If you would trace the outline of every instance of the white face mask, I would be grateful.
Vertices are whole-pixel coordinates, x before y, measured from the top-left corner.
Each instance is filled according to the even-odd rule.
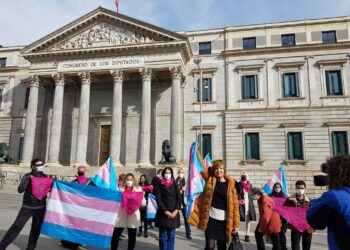
[[[132,187],[133,183],[133,181],[126,181],[126,186],[128,187]]]
[[[164,174],[164,178],[167,180],[170,180],[171,178],[171,174],[166,174],[168,173]]]
[[[178,175],[180,178],[184,178],[184,174],[183,173],[179,173],[179,175]]]
[[[39,165],[41,166],[37,166],[36,171],[39,172],[44,172],[45,168],[45,166],[43,165]]]
[[[305,190],[303,189],[296,189],[295,193],[296,191],[296,194],[300,195],[304,195]]]

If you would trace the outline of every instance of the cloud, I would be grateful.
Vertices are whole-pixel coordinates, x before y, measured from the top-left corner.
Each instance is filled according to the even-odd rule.
[[[323,0],[218,0],[119,0],[121,13],[173,31],[206,29],[253,24],[320,18],[350,15],[350,0],[337,0],[333,1]],[[110,9],[115,11],[115,0],[109,0],[1,0],[1,10],[0,21],[3,25],[0,31],[0,44],[7,46],[22,45],[27,45],[37,40],[76,19],[100,6]]]

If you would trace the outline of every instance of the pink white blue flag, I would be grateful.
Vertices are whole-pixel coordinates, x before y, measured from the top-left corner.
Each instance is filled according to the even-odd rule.
[[[111,241],[119,207],[121,205],[122,195],[120,191],[114,191],[93,186],[84,185],[59,181],[54,181],[53,187],[51,193],[46,210],[43,224],[41,229],[41,233],[52,237],[99,248],[110,248]]]
[[[204,162],[207,168],[208,168],[212,167],[212,160],[209,154],[209,153],[205,156],[204,161]]]
[[[263,191],[267,194],[269,195],[273,190],[273,185],[278,182],[279,183],[281,184],[283,192],[289,197],[287,184],[283,168],[281,165],[280,167],[275,173],[272,177],[263,187]]]
[[[186,217],[187,219],[192,211],[193,211],[196,198],[198,197],[198,195],[202,193],[204,188],[205,182],[200,173],[203,172],[206,167],[203,160],[202,156],[201,156],[197,146],[197,142],[193,142],[190,149],[188,175],[186,187],[187,206],[186,209],[187,209],[186,213]]]
[[[100,169],[91,179],[92,182],[97,186],[103,188],[110,189],[116,191],[118,190],[117,179],[114,167],[113,161],[111,156],[110,156]]]
[[[152,193],[148,194],[148,198],[147,209],[146,218],[150,219],[154,219],[156,216],[156,214],[158,207],[156,200],[156,198]]]

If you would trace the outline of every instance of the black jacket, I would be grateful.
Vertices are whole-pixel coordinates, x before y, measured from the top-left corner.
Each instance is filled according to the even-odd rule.
[[[180,178],[178,177],[175,182],[177,187],[179,191],[179,193],[186,184],[185,178]],[[182,206],[186,206],[184,196],[184,191],[181,195],[180,193],[181,200],[181,204]]]
[[[36,173],[33,172],[25,174],[22,178],[21,181],[18,187],[18,191],[19,193],[23,193],[24,191],[22,207],[24,207],[32,209],[37,209],[44,208],[46,205],[46,196],[44,199],[40,200],[35,197],[32,193],[31,176],[36,177],[40,177],[47,178],[47,175],[42,173]]]
[[[159,183],[159,185],[155,186],[154,193],[157,202],[158,208],[156,215],[155,221],[157,226],[155,227],[172,229],[180,227],[180,219],[179,212],[175,218],[168,218],[164,213],[167,211],[172,212],[176,210],[180,210],[181,209],[180,205],[181,199],[178,189],[175,182],[168,187],[164,185]]]
[[[248,213],[248,217],[247,220],[250,221],[256,221],[256,215],[253,200],[252,196],[249,191],[248,195],[249,203]],[[243,188],[240,183],[241,182],[236,182],[236,187],[238,195],[238,200],[244,200],[244,192]],[[240,221],[242,221],[242,222],[246,220],[245,215],[245,204],[243,204],[239,206],[240,217]],[[252,189],[252,185],[250,183],[250,189]]]

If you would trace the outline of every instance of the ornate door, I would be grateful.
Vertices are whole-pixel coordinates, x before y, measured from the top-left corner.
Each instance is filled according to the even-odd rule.
[[[111,125],[101,125],[100,134],[100,148],[99,161],[99,165],[101,166],[105,163],[109,156],[110,150],[110,139]]]

